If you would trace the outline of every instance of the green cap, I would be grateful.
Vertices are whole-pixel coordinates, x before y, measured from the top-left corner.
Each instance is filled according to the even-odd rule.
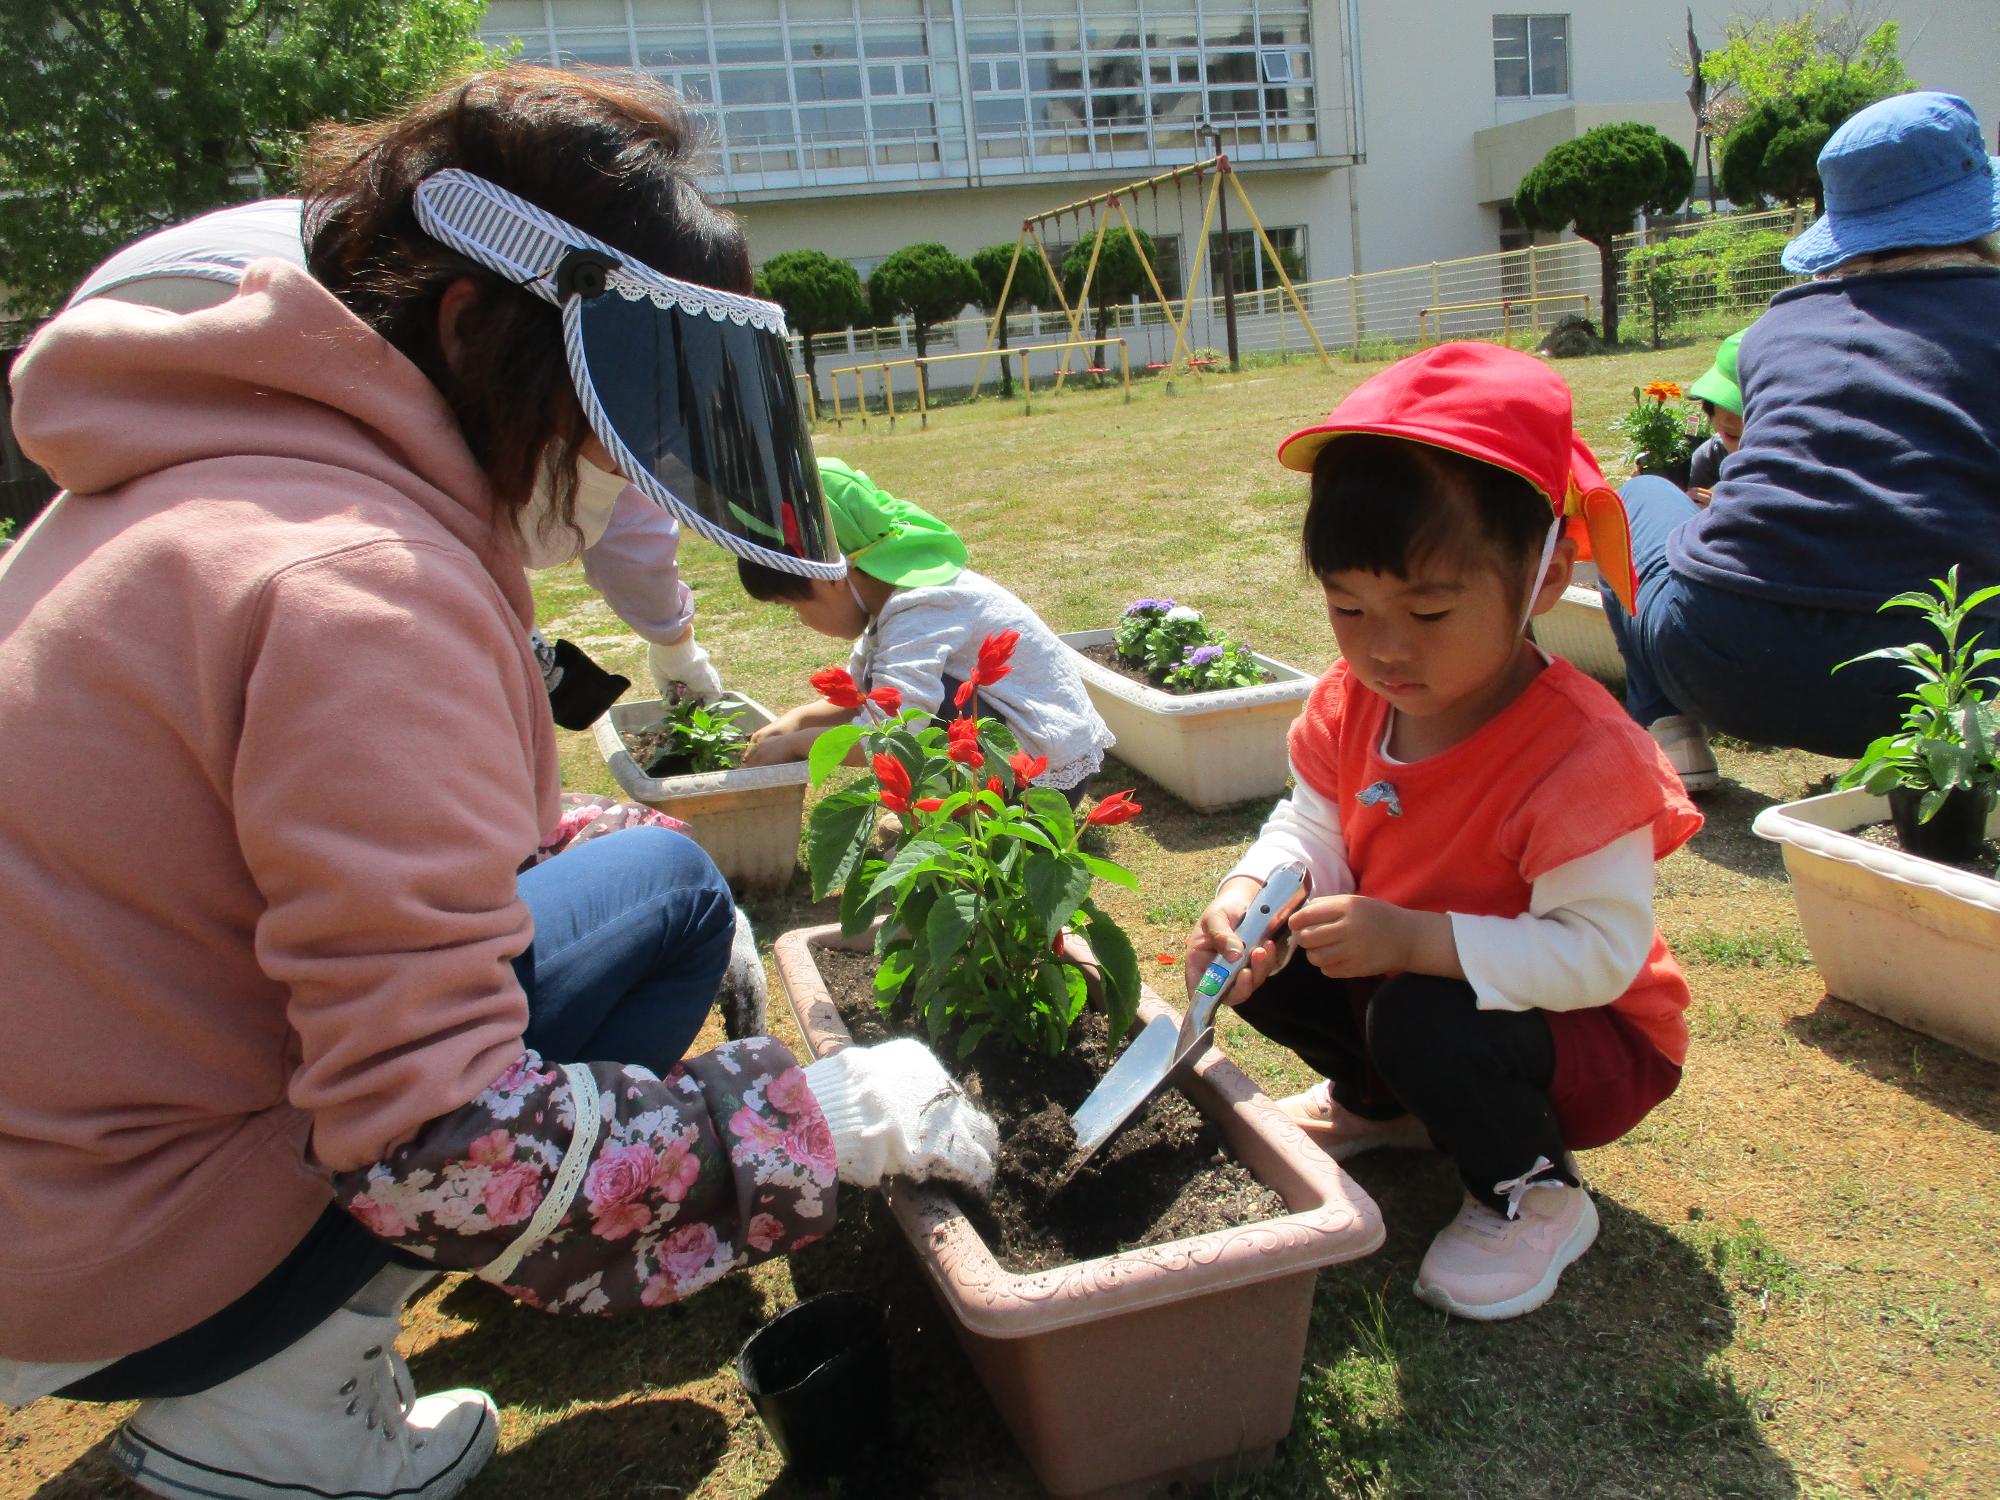
[[[900,587],[940,585],[953,581],[967,564],[967,551],[961,539],[948,525],[917,506],[885,492],[864,474],[838,459],[818,458],[821,486],[833,522],[836,541],[852,566],[882,581]]]
[[[1732,334],[1721,343],[1711,368],[1689,387],[1689,395],[1694,399],[1705,400],[1729,410],[1739,417],[1743,416],[1743,400],[1738,378],[1738,352],[1745,330]]]

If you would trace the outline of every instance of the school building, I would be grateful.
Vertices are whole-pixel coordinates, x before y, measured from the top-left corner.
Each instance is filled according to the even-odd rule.
[[[744,216],[756,258],[810,245],[851,261],[864,276],[887,254],[915,240],[939,239],[961,254],[1017,237],[1023,216],[1227,150],[1274,240],[1311,280],[1491,252],[1528,243],[1508,204],[1521,175],[1552,146],[1598,124],[1635,118],[1693,145],[1687,74],[1688,12],[1648,0],[1598,0],[1562,13],[1502,11],[1489,0],[682,0],[491,0],[482,27],[491,42],[519,38],[523,57],[569,64],[635,66],[654,72],[712,111],[712,194]],[[1905,65],[1920,85],[1964,94],[1989,126],[2000,127],[2000,7],[1991,0],[1892,0],[1852,7],[1868,21],[1899,21]],[[1182,264],[1201,222],[1193,187],[1142,195],[1136,216],[1170,269]],[[1707,0],[1692,7],[1693,30],[1703,47],[1720,46],[1732,5]],[[1050,226],[1054,252],[1089,226]],[[1250,233],[1235,214],[1232,238]],[[1247,257],[1254,283],[1263,257]]]

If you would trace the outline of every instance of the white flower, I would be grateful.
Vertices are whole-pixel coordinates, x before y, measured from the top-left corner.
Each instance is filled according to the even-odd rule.
[[[1167,612],[1165,619],[1169,621],[1188,622],[1200,622],[1203,618],[1201,611],[1185,605],[1178,605]]]

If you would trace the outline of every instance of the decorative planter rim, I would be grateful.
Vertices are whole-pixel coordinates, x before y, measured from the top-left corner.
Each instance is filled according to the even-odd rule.
[[[1194,1075],[1238,1112],[1251,1114],[1251,1128],[1280,1146],[1317,1201],[1309,1208],[1241,1226],[1018,1275],[1001,1267],[947,1191],[901,1180],[885,1187],[888,1202],[914,1243],[927,1249],[919,1257],[969,1331],[990,1338],[1022,1338],[1181,1301],[1193,1294],[1228,1290],[1359,1257],[1379,1248],[1386,1235],[1375,1203],[1220,1051],[1212,1046],[1194,1066]],[[838,923],[791,930],[778,938],[773,951],[809,1049],[819,1056],[852,1044],[811,954],[814,948],[856,948],[863,939],[841,940]],[[1161,1013],[1178,1019],[1178,1012],[1142,984],[1139,1023]],[[1184,1272],[1200,1271],[1200,1285],[1190,1287]]]
[[[748,791],[805,783],[810,769],[805,761],[656,778],[646,774],[624,742],[623,731],[645,727],[659,716],[660,698],[621,701],[613,706],[591,726],[597,744],[620,787],[637,800],[696,797],[711,793]],[[759,728],[776,717],[759,702],[737,693],[724,693],[717,703],[742,707]]]
[[[1154,713],[1176,717],[1200,717],[1253,706],[1305,700],[1318,679],[1298,668],[1254,650],[1251,654],[1271,675],[1273,680],[1252,686],[1192,694],[1175,694],[1125,677],[1083,655],[1081,648],[1110,643],[1115,637],[1115,627],[1061,633],[1059,639],[1074,652],[1078,669],[1087,682],[1137,704]]]
[[[1889,819],[1888,801],[1856,787],[1768,807],[1755,816],[1751,829],[1758,836],[1836,861],[1853,865],[1883,878],[1935,890],[1944,896],[2000,914],[2000,880],[1970,874],[1921,856],[1862,840],[1846,830]]]

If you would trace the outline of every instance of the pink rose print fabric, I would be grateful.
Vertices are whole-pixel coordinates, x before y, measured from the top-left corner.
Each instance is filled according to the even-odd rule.
[[[505,1288],[528,1305],[551,1311],[605,1314],[677,1302],[741,1264],[797,1249],[828,1232],[834,1220],[836,1179],[831,1133],[795,1059],[780,1042],[760,1036],[686,1060],[663,1079],[637,1066],[590,1064],[600,1092],[601,1129],[589,1167],[552,1235],[524,1257]],[[372,1233],[445,1269],[476,1270],[498,1257],[521,1234],[551,1189],[574,1130],[574,1100],[565,1074],[529,1050],[472,1103],[436,1120],[385,1160],[333,1179],[337,1201]]]
[[[565,792],[561,794],[562,814],[557,825],[522,868],[529,868],[583,842],[631,827],[652,826],[663,827],[686,834],[691,832],[686,823],[658,810],[596,794]]]

